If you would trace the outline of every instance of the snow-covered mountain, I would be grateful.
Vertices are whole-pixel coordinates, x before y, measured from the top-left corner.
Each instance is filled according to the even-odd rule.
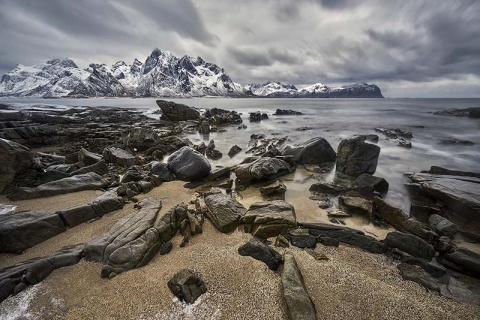
[[[240,85],[233,82],[223,69],[214,64],[206,62],[199,57],[195,58],[187,56],[180,58],[175,57],[172,53],[155,49],[142,64],[137,58],[130,66],[121,60],[113,65],[97,64],[90,64],[88,68],[82,70],[70,59],[56,59],[32,66],[19,65],[13,70],[3,76],[0,82],[0,96],[33,97],[86,97],[157,96],[203,96],[207,95],[220,96],[242,96],[244,91]]]
[[[282,84],[278,82],[268,82],[265,84],[250,84],[244,87],[245,90],[251,90],[255,95],[267,97],[289,97],[302,98],[306,97],[311,98],[383,98],[380,88],[375,85],[370,85],[366,83],[357,83],[352,85],[348,85],[340,87],[330,87],[322,83],[318,83],[299,89],[292,85],[286,84]]]

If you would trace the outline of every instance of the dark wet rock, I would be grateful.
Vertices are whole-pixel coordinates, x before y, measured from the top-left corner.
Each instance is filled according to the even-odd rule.
[[[235,171],[237,178],[242,185],[248,185],[252,182],[264,180],[272,180],[277,178],[283,175],[289,174],[296,169],[283,160],[276,158],[264,157],[256,160],[252,162],[238,165]]]
[[[429,223],[431,228],[435,231],[443,235],[447,236],[451,236],[457,232],[458,230],[457,226],[451,222],[447,219],[437,214],[432,214],[429,218]]]
[[[316,247],[317,239],[316,237],[309,234],[309,230],[307,229],[291,229],[293,230],[289,230],[288,234],[292,245],[301,248],[314,248]]]
[[[103,159],[101,155],[96,153],[91,152],[83,148],[82,147],[78,153],[78,160],[82,167],[83,166],[87,166],[92,165],[102,160]]]
[[[462,140],[455,138],[446,138],[448,139],[444,139],[440,140],[440,144],[445,145],[473,145],[475,144],[471,141],[467,140]]]
[[[340,242],[352,245],[373,253],[385,253],[387,249],[386,245],[382,242],[378,241],[372,237],[366,236],[363,232],[349,228],[320,223],[306,224],[301,224],[302,227],[309,229],[310,234],[314,236],[324,237],[325,236],[336,240]]]
[[[367,141],[373,143],[378,143],[379,139],[378,135],[371,134],[367,134],[366,136],[365,134],[366,140]]]
[[[448,116],[465,117],[476,118],[480,118],[480,107],[471,107],[473,108],[457,109],[453,109],[437,111],[432,114],[436,115],[444,115]]]
[[[375,192],[382,194],[386,194],[388,190],[389,186],[388,182],[383,178],[369,175],[370,174],[362,174],[354,179],[351,177],[337,173],[333,181],[331,182],[321,182],[310,185],[309,191],[316,193],[323,193],[336,196],[344,194],[351,191],[357,192],[362,195],[371,198]]]
[[[248,127],[244,124],[242,125],[237,127],[238,130],[246,129]]]
[[[238,225],[240,221],[240,218],[244,215],[247,210],[238,202],[230,197],[225,195],[221,193],[215,193],[217,194],[212,194],[205,197],[205,202],[208,208],[207,215],[217,229],[222,232],[227,233],[233,231]]]
[[[207,176],[207,180],[209,181],[213,181],[230,177],[230,173],[232,169],[232,167],[225,167],[223,168],[218,168],[214,170]]]
[[[155,101],[160,108],[162,112],[162,119],[169,121],[180,121],[195,120],[200,117],[200,113],[196,110],[188,106],[183,104],[178,104],[170,101],[159,100]]]
[[[303,113],[298,111],[293,110],[277,109],[274,115],[303,115]]]
[[[260,192],[263,197],[268,200],[285,200],[285,193],[287,189],[285,185],[279,180],[276,181],[264,187],[260,188]]]
[[[37,284],[44,280],[53,270],[75,264],[79,262],[83,256],[83,252],[84,244],[67,246],[54,253],[49,256],[35,258],[22,262],[16,264],[12,266],[0,269],[0,303],[12,294],[17,294],[28,287],[28,286]]]
[[[181,301],[191,304],[195,302],[201,295],[207,291],[207,287],[202,279],[192,271],[188,269],[183,269],[178,272],[169,280],[167,284],[171,292]]]
[[[205,151],[205,155],[209,158],[213,160],[219,160],[223,155],[221,152],[215,149],[216,148],[214,142],[214,140],[210,140],[210,141]]]
[[[430,259],[434,256],[435,252],[433,246],[417,236],[400,232],[395,231],[387,234],[385,241],[386,245],[392,248],[397,248],[404,252],[416,257]]]
[[[16,176],[21,175],[26,171],[35,166],[33,154],[28,148],[21,145],[15,142],[3,139],[0,139],[0,157],[2,164],[0,168],[0,192],[2,192],[7,186],[13,182]]]
[[[453,252],[456,248],[456,247],[452,242],[450,238],[446,236],[442,236],[435,242],[434,246],[435,250],[441,253],[446,253]]]
[[[238,251],[240,255],[245,256],[250,256],[255,259],[264,262],[268,267],[270,269],[274,271],[278,269],[283,260],[281,255],[267,244],[265,240],[254,236],[245,244],[239,247]]]
[[[250,122],[259,122],[263,120],[267,120],[268,119],[268,115],[266,113],[256,112],[252,112],[249,114],[249,118]]]
[[[317,320],[315,306],[307,291],[302,274],[297,265],[294,255],[290,252],[286,252],[284,256],[284,266],[281,277],[283,290],[283,296],[286,303],[289,317],[289,319],[296,320]]]
[[[333,206],[333,202],[328,198],[327,199],[318,201],[317,205],[318,205],[319,208],[323,209],[327,209],[332,207]]]
[[[440,175],[423,173],[408,174],[410,181],[409,188],[415,188],[416,194],[440,203],[443,205],[443,216],[458,226],[462,231],[466,231],[474,233],[480,233],[480,219],[477,218],[480,216],[480,178],[467,176]]]
[[[231,159],[233,157],[242,151],[242,147],[241,149],[238,145],[233,145],[235,146],[232,146],[228,153],[228,155]]]
[[[150,163],[150,170],[151,174],[156,175],[163,181],[171,181],[175,180],[175,176],[173,174],[168,168],[167,164],[156,161],[154,161]]]
[[[71,176],[82,174],[85,174],[91,172],[95,173],[99,175],[104,175],[108,173],[108,167],[105,161],[101,159],[101,161],[91,165],[83,167],[77,170],[71,172]]]
[[[366,215],[368,217],[372,217],[373,211],[373,202],[360,197],[344,196],[340,196],[338,199],[339,205],[349,212],[349,213]]]
[[[292,228],[297,226],[294,207],[285,201],[277,200],[276,201],[266,202],[257,202],[252,204],[242,218],[242,223],[249,224],[251,232],[254,236],[258,236],[265,239],[279,235]]]
[[[235,111],[231,111],[217,108],[213,108],[206,111],[205,116],[206,118],[210,118],[209,121],[210,124],[215,127],[218,126],[222,126],[236,124],[240,124],[243,122],[240,115]]]
[[[318,242],[325,246],[331,246],[338,247],[339,245],[339,241],[333,238],[332,238],[325,236],[318,236],[317,241]]]
[[[0,253],[13,253],[20,254],[25,250],[65,231],[65,225],[58,215],[49,213],[45,211],[36,210],[27,212],[13,213],[0,215]]]
[[[135,165],[136,160],[134,156],[130,153],[122,149],[114,147],[108,147],[103,150],[102,155],[106,162],[110,163],[114,163],[121,166],[131,166]]]
[[[350,138],[342,140],[339,145],[337,151],[337,157],[336,170],[339,172],[356,177],[363,173],[375,174],[380,151],[380,147],[366,142],[366,135],[357,135]]]
[[[309,140],[308,141],[291,146],[285,146],[281,148],[281,156],[293,155],[296,163],[303,164],[321,164],[331,162],[335,162],[336,158],[335,152],[329,143],[325,139],[320,137],[316,137]]]
[[[430,290],[440,292],[440,284],[438,280],[433,277],[421,268],[408,264],[402,263],[397,266],[403,279],[415,282]]]
[[[405,131],[400,129],[375,128],[375,131],[380,132],[386,135],[388,139],[394,141],[397,145],[402,147],[411,148],[412,146],[411,142],[406,139],[410,139],[413,138],[413,134],[409,131]]]
[[[121,183],[125,183],[133,181],[139,181],[144,179],[145,177],[145,175],[141,167],[139,166],[131,166],[133,167],[129,167],[123,176],[120,182]]]
[[[181,149],[173,153],[169,158],[167,162],[168,169],[175,174],[177,178],[185,181],[191,181],[200,180],[204,178],[209,174],[211,170],[211,166],[209,162],[203,155],[189,147],[182,147]]]
[[[169,253],[172,249],[173,247],[173,243],[171,241],[167,241],[161,246],[160,251],[160,255],[164,255]]]
[[[463,273],[469,274],[476,277],[480,277],[480,254],[474,252],[465,248],[457,248],[459,249],[444,256],[446,260],[454,264],[457,268],[457,270]],[[451,267],[448,264],[447,267]]]
[[[417,220],[423,223],[428,223],[429,217],[433,214],[440,214],[441,210],[438,208],[433,206],[425,205],[421,205],[413,203],[412,203],[410,207],[410,216],[412,216]]]
[[[452,170],[437,166],[431,166],[430,170],[426,171],[422,171],[422,173],[428,173],[438,175],[447,175],[456,176],[473,177],[480,178],[480,173],[462,171],[456,170]]]
[[[248,143],[248,147],[246,151],[247,154],[251,153],[256,156],[269,157],[274,157],[280,154],[279,148],[281,148],[286,141],[288,137],[276,138],[267,138],[262,134],[252,134]]]
[[[428,260],[416,257],[404,257],[402,260],[403,263],[406,263],[411,265],[415,265],[420,267],[440,282],[446,284],[449,282],[450,276],[446,268],[438,264],[433,262],[434,260],[431,262]]]
[[[41,197],[45,197],[87,190],[96,190],[106,188],[109,183],[98,174],[91,172],[90,173],[82,174],[74,176],[43,184],[37,187],[31,188],[26,187],[16,188],[13,192],[8,195],[8,198],[12,200],[19,200],[32,199]]]
[[[370,174],[365,173],[360,175],[354,180],[354,184],[358,187],[369,187],[373,188],[374,191],[384,195],[388,192],[389,186],[388,182],[383,178],[370,175]]]
[[[295,129],[297,131],[307,131],[315,129],[312,127],[300,127]]]

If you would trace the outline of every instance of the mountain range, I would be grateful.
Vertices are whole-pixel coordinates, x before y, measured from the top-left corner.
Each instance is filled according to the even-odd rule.
[[[39,97],[43,98],[78,97],[176,97],[211,96],[250,97],[254,96],[271,97],[368,98],[383,98],[380,89],[375,85],[370,85],[363,83],[334,88],[318,83],[298,90],[294,85],[277,82],[268,82],[264,84],[250,84],[243,87],[233,81],[224,69],[212,63],[206,62],[200,57],[194,58],[187,56],[179,58],[167,51],[156,49],[142,62],[136,59],[128,66],[123,60],[111,65],[91,63],[85,70],[80,68],[70,59],[53,59],[33,66],[17,65],[13,70],[2,76],[0,83],[0,97]]]

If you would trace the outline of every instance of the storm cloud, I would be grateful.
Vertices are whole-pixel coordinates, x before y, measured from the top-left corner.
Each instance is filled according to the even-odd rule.
[[[17,63],[34,64],[56,57],[70,57],[82,68],[93,62],[110,64],[123,59],[129,64],[135,58],[142,60],[156,47],[180,55],[199,56],[226,69],[233,80],[242,84],[274,80],[301,86],[318,82],[334,85],[363,81],[379,85],[387,96],[463,96],[480,97],[480,2],[473,0],[445,1],[428,0],[416,1],[394,1],[368,0],[360,2],[351,0],[334,1],[330,0],[247,0],[243,1],[191,0],[106,0],[102,1],[90,0],[69,1],[55,0],[0,0],[0,75],[14,68]]]

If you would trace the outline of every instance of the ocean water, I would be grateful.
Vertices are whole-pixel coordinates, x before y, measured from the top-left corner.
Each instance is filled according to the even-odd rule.
[[[433,165],[467,171],[480,171],[480,123],[478,119],[433,115],[433,111],[455,108],[480,107],[480,99],[272,99],[194,98],[190,99],[167,99],[199,108],[211,108],[215,107],[239,112],[248,128],[240,131],[235,127],[228,127],[226,132],[212,133],[208,135],[195,134],[185,135],[194,143],[213,139],[217,148],[225,155],[219,161],[212,161],[212,165],[227,165],[239,163],[247,155],[243,152],[231,159],[227,155],[230,147],[236,144],[245,150],[251,135],[261,133],[269,137],[281,137],[288,136],[289,143],[299,143],[318,136],[327,139],[335,150],[342,139],[355,134],[377,134],[380,138],[378,144],[381,148],[380,157],[375,175],[383,177],[390,183],[390,190],[387,196],[388,201],[408,212],[409,202],[404,185],[404,173],[427,170]],[[125,98],[111,99],[5,99],[0,102],[14,105],[20,108],[36,105],[41,107],[86,106],[110,106],[142,109],[147,115],[158,109],[153,98],[129,99]],[[411,149],[398,146],[382,134],[374,131],[375,127],[382,127],[410,131],[413,135]],[[248,123],[248,112],[259,111],[269,114],[269,119],[258,123]],[[440,140],[453,138],[471,141],[474,145],[441,145]],[[295,116],[273,116],[277,108],[301,111],[305,115]],[[308,131],[296,131],[301,127],[310,127]]]

